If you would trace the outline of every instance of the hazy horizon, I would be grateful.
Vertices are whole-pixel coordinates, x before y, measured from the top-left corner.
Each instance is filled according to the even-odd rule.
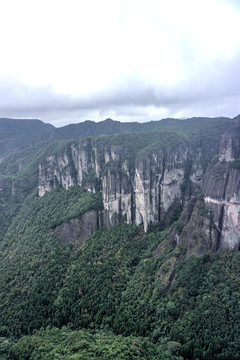
[[[192,1],[136,0],[110,0],[81,2],[77,0],[24,1],[10,0],[0,4],[1,19],[0,26],[1,47],[2,55],[0,61],[0,117],[37,118],[57,126],[81,122],[85,120],[100,121],[106,118],[112,118],[119,121],[135,121],[142,122],[172,117],[178,118],[199,116],[216,117],[220,116],[233,117],[240,113],[240,32],[238,26],[240,19],[240,2],[232,0]]]
[[[58,123],[57,124],[46,120],[45,121],[41,119],[34,118],[28,117],[30,118],[16,118],[18,117],[12,118],[8,117],[4,118],[0,117],[0,119],[17,120],[21,121],[22,120],[27,120],[32,121],[30,120],[37,121],[41,121],[46,124],[50,124],[57,128],[63,127],[69,125],[74,125],[86,122],[92,122],[96,123],[103,122],[107,120],[111,120],[116,122],[127,123],[136,122],[140,124],[141,124],[154,121],[160,121],[168,119],[183,120],[187,120],[193,118],[220,118],[226,118],[233,119],[240,115],[238,114],[235,116],[231,117],[225,116],[227,117],[221,116],[204,116],[206,117],[198,116],[184,117],[180,118],[174,117],[168,117],[154,120],[148,119],[141,121],[122,121],[111,118],[106,118],[97,120],[87,119],[82,120],[82,121],[64,124],[62,125]]]

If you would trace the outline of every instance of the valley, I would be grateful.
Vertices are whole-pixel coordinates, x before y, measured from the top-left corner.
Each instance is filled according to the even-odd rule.
[[[108,119],[100,123],[88,122],[57,129],[40,122],[36,128],[35,120],[21,122],[23,129],[16,135],[11,128],[12,123],[3,122],[5,129],[0,139],[0,351],[2,359],[30,360],[41,359],[166,359],[170,360],[193,359],[238,359],[240,348],[239,336],[240,310],[239,278],[240,255],[240,116],[233,118],[193,118],[184,120],[170,119],[142,124],[134,123],[121,123]]]

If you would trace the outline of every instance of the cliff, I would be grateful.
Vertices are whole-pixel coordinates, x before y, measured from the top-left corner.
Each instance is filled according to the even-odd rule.
[[[238,116],[231,124],[231,125],[223,135],[221,139],[220,150],[218,156],[218,161],[214,166],[209,167],[203,179],[202,186],[205,202],[207,207],[212,213],[214,223],[217,229],[217,234],[216,243],[217,248],[228,248],[233,249],[239,247],[240,233],[240,163],[239,159],[240,153],[240,119]]]
[[[136,141],[134,137],[140,137],[138,147],[133,148],[118,137],[110,141],[108,137],[98,138],[88,138],[81,141],[68,143],[57,153],[47,157],[39,165],[39,196],[43,196],[47,192],[59,186],[67,189],[71,186],[78,185],[93,193],[101,191],[103,200],[103,225],[110,226],[120,222],[133,223],[144,226],[146,232],[150,224],[162,221],[170,216],[173,208],[177,207],[183,209],[187,206],[190,200],[202,192],[205,205],[205,219],[202,211],[203,203],[198,201],[185,225],[185,233],[175,234],[181,244],[192,243],[193,233],[197,232],[200,238],[199,245],[195,244],[190,252],[201,253],[211,249],[232,248],[238,246],[240,234],[239,230],[240,226],[238,213],[240,213],[239,178],[239,169],[235,167],[240,151],[240,132],[239,119],[235,118],[217,140],[197,134],[194,139],[172,132],[160,131],[157,136],[151,132],[132,135],[129,141]],[[204,218],[198,227],[196,219]],[[144,144],[144,135],[148,139]]]
[[[67,189],[71,186],[78,185],[94,192],[101,191],[104,205],[104,225],[109,226],[124,221],[139,225],[143,224],[146,231],[149,224],[161,220],[175,200],[183,201],[181,188],[186,176],[185,165],[192,151],[188,145],[182,144],[172,148],[161,151],[155,151],[136,155],[135,159],[124,156],[124,150],[121,146],[105,144],[95,139],[86,139],[78,144],[72,143],[68,144],[67,149],[62,153],[47,157],[39,166],[39,192],[40,196],[60,185]]]
[[[181,346],[181,357],[192,359],[199,358],[210,359],[216,356],[227,359],[239,354],[237,327],[240,317],[238,310],[240,251],[218,251],[222,249],[239,250],[239,173],[240,169],[239,118],[232,121],[209,121],[206,125],[200,120],[190,124],[183,121],[151,132],[126,134],[55,143],[38,150],[30,150],[20,156],[12,156],[0,163],[0,249],[1,269],[0,276],[1,310],[0,314],[1,336],[21,336],[32,333],[41,328],[68,328],[106,329],[122,334],[132,334],[150,337],[154,342],[172,346]],[[24,355],[30,339],[25,336],[22,347]],[[14,339],[13,346],[17,357],[19,346]],[[120,222],[140,225],[119,226]],[[228,340],[219,344],[218,338]],[[214,344],[209,351],[209,343]],[[29,352],[33,353],[31,344]]]
[[[218,151],[203,173],[200,182],[201,196],[192,197],[195,199],[194,207],[190,202],[186,207],[179,220],[170,237],[171,242],[176,244],[178,248],[185,248],[188,257],[193,253],[199,255],[208,252],[215,252],[221,249],[239,250],[240,245],[240,163],[239,159],[240,151],[240,120],[239,117],[231,121],[231,124],[221,137]],[[157,250],[162,252],[161,247]]]

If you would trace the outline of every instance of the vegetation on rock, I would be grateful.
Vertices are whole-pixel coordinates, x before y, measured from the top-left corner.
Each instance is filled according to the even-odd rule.
[[[193,159],[187,159],[184,171],[184,181],[181,188],[182,197],[176,200],[168,214],[159,223],[151,224],[146,234],[142,226],[119,224],[108,228],[101,227],[81,245],[73,242],[61,243],[54,232],[55,227],[81,216],[90,210],[104,211],[100,185],[95,193],[88,191],[84,187],[72,186],[67,190],[57,187],[42,197],[38,197],[38,165],[46,156],[58,154],[69,149],[69,142],[50,142],[51,135],[55,141],[54,129],[48,129],[49,138],[44,142],[38,141],[31,149],[26,143],[14,154],[9,154],[0,164],[0,356],[2,360],[73,359],[146,359],[181,360],[238,359],[240,351],[240,302],[239,285],[240,252],[220,249],[217,253],[207,250],[203,227],[207,226],[208,235],[219,230],[214,223],[213,214],[206,206],[198,185],[191,183],[190,174]],[[221,135],[227,127],[229,119],[221,119],[216,127],[215,120],[190,119],[180,123],[175,120],[168,120],[158,124],[159,130],[99,137],[95,141],[105,146],[112,145],[122,147],[121,157],[133,161],[137,155],[142,156],[157,150],[164,151],[177,145],[195,146],[196,151],[201,152],[201,163],[205,169],[209,166],[212,172],[219,158],[212,156],[212,163],[206,161],[219,145]],[[122,128],[108,120],[112,131]],[[238,158],[227,166],[238,169]],[[197,256],[195,246],[202,247],[201,255]],[[85,181],[95,181],[93,174],[89,174]],[[57,135],[62,139],[62,130]],[[74,140],[75,145],[83,140]],[[189,242],[193,249],[189,252]]]

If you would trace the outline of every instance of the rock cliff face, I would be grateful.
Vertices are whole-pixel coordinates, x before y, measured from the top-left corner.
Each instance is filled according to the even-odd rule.
[[[69,223],[63,223],[55,228],[54,231],[58,238],[61,243],[74,242],[77,246],[81,246],[86,238],[90,237],[98,227],[102,225],[101,222],[101,218],[97,210],[92,210],[85,213],[79,218],[75,218],[71,219]]]
[[[104,225],[109,226],[125,220],[128,223],[143,224],[146,231],[149,223],[160,221],[176,199],[182,199],[182,192],[181,188],[186,176],[185,165],[190,153],[191,149],[184,145],[162,152],[154,152],[147,154],[137,156],[134,162],[128,159],[122,157],[122,148],[119,146],[105,146],[93,139],[83,140],[79,145],[70,144],[66,152],[58,155],[47,157],[39,166],[39,195],[43,196],[45,192],[50,191],[59,185],[67,189],[71,186],[77,185],[84,186],[87,190],[92,192],[101,191],[102,193],[104,209]]]
[[[174,232],[174,239],[182,245],[195,233],[195,245],[188,249],[189,252],[202,253],[210,250],[215,251],[221,248],[237,248],[240,241],[240,173],[237,160],[240,154],[240,130],[239,119],[235,119],[218,142],[204,141],[198,139],[196,143],[182,142],[176,145],[171,144],[163,149],[158,150],[126,155],[122,146],[107,144],[100,140],[91,138],[78,142],[70,142],[62,152],[48,157],[39,164],[39,197],[58,186],[62,186],[67,189],[71,186],[79,185],[93,192],[101,191],[103,200],[104,210],[102,223],[106,226],[110,226],[120,222],[143,224],[145,232],[150,224],[163,220],[176,202],[183,208],[188,206],[190,200],[196,197],[199,192],[203,193],[204,201],[200,204],[198,200],[193,207],[184,224],[185,232]],[[201,206],[205,204],[207,216],[204,217]],[[202,219],[199,224],[197,220]]]
[[[217,233],[216,244],[217,248],[228,248],[233,249],[239,247],[240,239],[240,163],[239,159],[240,153],[240,119],[237,119],[232,122],[231,126],[223,135],[221,141],[219,155],[219,161],[214,166],[209,168],[204,176],[202,186],[206,205],[211,211],[213,215],[213,220],[218,232]]]

